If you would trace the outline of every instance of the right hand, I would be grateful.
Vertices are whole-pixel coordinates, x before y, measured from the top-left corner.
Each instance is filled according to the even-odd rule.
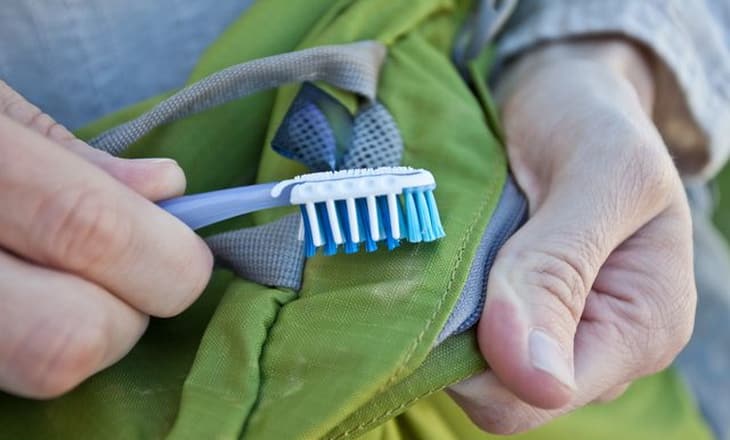
[[[191,230],[151,202],[181,194],[185,186],[185,177],[179,166],[170,159],[135,160],[119,159],[88,146],[0,81],[0,390],[31,398],[51,398],[71,390],[83,380],[116,362],[128,352],[144,332],[150,316],[167,317],[180,313],[198,297],[208,282],[212,267],[212,256],[204,242]]]

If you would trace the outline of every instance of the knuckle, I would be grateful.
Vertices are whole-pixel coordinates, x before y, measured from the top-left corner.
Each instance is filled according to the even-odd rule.
[[[550,294],[558,303],[564,307],[577,322],[582,312],[586,294],[590,283],[587,275],[586,264],[581,257],[563,255],[559,256],[548,252],[531,252],[519,258],[530,268],[524,274],[525,280],[527,284],[543,290]]]
[[[39,108],[28,102],[22,97],[16,93],[11,92],[2,97],[2,112],[9,117],[18,122],[26,126],[31,126],[35,121],[40,119],[44,114]]]
[[[693,333],[697,293],[692,274],[685,276],[685,283],[678,283],[674,286],[669,286],[654,299],[656,304],[652,308],[653,312],[652,321],[655,325],[651,329],[652,336],[659,341],[656,345],[660,349],[656,349],[658,369],[666,368],[686,345],[689,341]]]
[[[185,310],[197,299],[207,286],[209,281],[213,265],[213,258],[211,253],[207,252],[202,262],[198,253],[192,254],[183,260],[179,266],[179,276],[176,277],[180,284],[180,288],[176,290],[178,301],[165,301],[150,308],[150,313],[157,317],[167,318],[175,316],[181,313]]]
[[[86,188],[64,189],[45,198],[39,204],[31,224],[33,241],[41,246],[39,251],[45,261],[52,265],[65,267],[74,270],[85,270],[121,256],[130,246],[132,235],[130,226],[113,201],[109,200],[98,190]]]
[[[652,374],[667,368],[690,340],[694,326],[694,314],[696,299],[696,291],[692,282],[691,285],[684,288],[669,288],[656,291],[649,289],[642,292],[644,299],[635,303],[637,308],[632,317],[633,328],[631,336],[627,336],[636,361],[636,368],[640,376]],[[666,295],[673,290],[678,291],[679,295]]]
[[[694,288],[689,289],[684,301],[665,313],[661,313],[662,316],[659,319],[663,320],[660,339],[664,341],[664,350],[659,351],[656,361],[657,367],[657,371],[667,368],[682,350],[689,342],[693,333],[694,327],[696,292]]]
[[[27,126],[32,128],[42,135],[49,138],[51,137],[51,133],[55,132],[59,126],[54,119],[49,116],[38,109],[37,108],[31,119],[28,123]]]
[[[29,337],[22,346],[24,351],[17,358],[21,360],[17,367],[21,381],[25,386],[28,393],[38,398],[51,398],[59,396],[71,390],[95,371],[105,354],[108,335],[98,314],[96,317],[87,317],[82,321],[65,319],[64,324],[42,326]]]
[[[630,149],[627,153],[626,161],[629,165],[625,170],[619,180],[625,183],[627,194],[640,205],[660,208],[668,205],[675,193],[681,186],[677,173],[671,159],[663,145],[654,146],[656,142],[646,141],[639,139],[634,143],[639,146]]]
[[[34,130],[44,136],[57,141],[65,141],[74,137],[66,128],[59,124],[50,116],[42,111],[36,106],[29,102],[5,83],[0,80],[0,113],[4,114],[19,123]]]

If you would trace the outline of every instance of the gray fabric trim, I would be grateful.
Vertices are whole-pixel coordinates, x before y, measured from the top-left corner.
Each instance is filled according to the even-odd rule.
[[[484,305],[489,271],[499,250],[510,236],[526,221],[528,209],[527,200],[512,178],[508,176],[497,206],[482,236],[463,289],[445,325],[437,339],[435,345],[439,344],[450,336],[458,334],[472,327],[478,322]]]
[[[486,46],[502,30],[516,8],[518,0],[480,0],[475,9],[469,16],[456,37],[452,55],[453,61],[464,75],[468,71],[467,64],[478,56]]]
[[[300,220],[300,214],[291,214],[271,223],[259,226],[221,233],[207,238],[206,242],[221,263],[231,268],[240,276],[263,285],[290,288],[294,290],[300,290],[304,259],[303,243],[298,240],[298,231]]]
[[[343,45],[324,46],[258,59],[226,68],[186,87],[137,118],[101,134],[89,143],[95,147],[113,154],[117,155],[156,127],[257,92],[290,83],[310,81],[324,81],[343,89],[374,100],[376,95],[378,75],[386,52],[385,46],[373,40]]]

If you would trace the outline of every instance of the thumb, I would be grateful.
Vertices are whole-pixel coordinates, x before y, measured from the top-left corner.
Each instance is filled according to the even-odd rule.
[[[183,193],[186,185],[185,175],[177,163],[171,159],[128,159],[116,158],[105,152],[96,149],[77,138],[68,130],[12,89],[0,79],[0,114],[40,134],[80,156],[108,173],[124,184],[143,196],[151,200],[159,200],[175,196]]]
[[[600,268],[612,250],[634,232],[653,215],[651,206],[631,203],[618,185],[603,183],[599,171],[592,173],[567,173],[570,177],[561,182],[559,176],[550,183],[548,192],[528,222],[506,244],[500,252],[489,274],[485,306],[478,330],[480,348],[490,367],[502,383],[520,399],[532,405],[548,409],[561,407],[569,403],[576,389],[574,375],[573,344],[587,296]]]

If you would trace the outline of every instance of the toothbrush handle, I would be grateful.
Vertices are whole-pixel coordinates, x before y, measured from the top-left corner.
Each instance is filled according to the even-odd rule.
[[[197,229],[206,226],[244,214],[269,208],[289,205],[288,195],[283,194],[276,198],[271,196],[271,190],[277,183],[266,183],[183,196],[162,201],[157,204],[193,229]]]

